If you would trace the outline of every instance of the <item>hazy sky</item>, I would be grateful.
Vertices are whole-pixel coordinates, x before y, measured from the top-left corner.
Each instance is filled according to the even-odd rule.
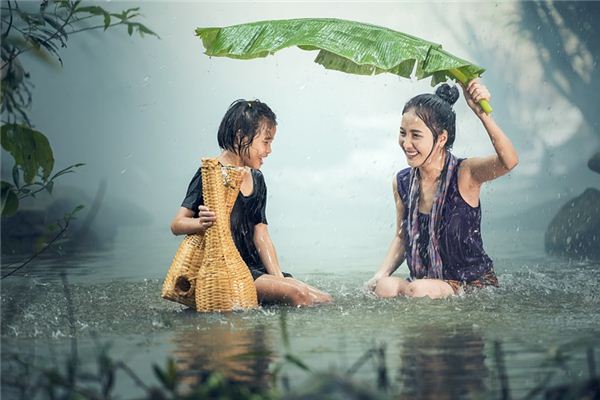
[[[156,2],[128,3],[112,1],[101,5],[115,11],[139,5],[145,17],[142,21],[162,37],[131,38],[121,29],[73,36],[61,52],[65,67],[52,69],[29,58],[25,59],[35,85],[32,122],[51,139],[58,168],[81,161],[88,165],[57,183],[57,194],[61,186],[77,187],[92,197],[102,178],[107,180],[107,201],[125,214],[143,210],[152,226],[168,231],[169,223],[181,202],[201,157],[217,155],[216,129],[229,104],[237,98],[257,98],[269,104],[278,116],[278,134],[271,154],[263,168],[269,191],[267,215],[276,244],[288,253],[300,247],[325,246],[353,257],[353,249],[368,248],[382,256],[393,233],[394,212],[391,189],[392,176],[407,164],[396,142],[403,104],[412,96],[432,90],[428,80],[416,82],[391,75],[355,76],[326,70],[312,61],[317,53],[291,48],[264,59],[245,61],[205,57],[201,41],[193,35],[195,27],[222,26],[258,20],[309,17],[335,17],[382,25],[443,44],[445,49],[489,69],[483,76],[493,95],[494,114],[518,147],[522,161],[515,172],[489,185],[482,197],[486,218],[515,215],[566,191],[563,197],[578,194],[594,176],[584,167],[588,156],[598,147],[598,138],[579,132],[580,114],[544,83],[542,73],[531,47],[516,30],[513,3],[316,3],[266,2],[258,3]],[[485,132],[460,95],[457,105],[457,136],[454,152],[457,156],[489,155],[493,150]],[[540,171],[545,153],[578,140],[585,144],[581,150],[553,164],[554,171]],[[582,180],[553,187],[537,184],[542,174],[557,176],[580,167]]]

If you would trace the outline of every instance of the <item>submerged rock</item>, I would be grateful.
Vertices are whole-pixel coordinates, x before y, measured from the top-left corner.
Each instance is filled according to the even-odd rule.
[[[561,208],[548,227],[545,236],[545,248],[548,253],[578,259],[600,259],[600,191],[593,188],[587,188],[583,194],[571,200]]]
[[[598,151],[592,156],[588,162],[588,167],[593,171],[597,173],[600,173],[600,151]]]

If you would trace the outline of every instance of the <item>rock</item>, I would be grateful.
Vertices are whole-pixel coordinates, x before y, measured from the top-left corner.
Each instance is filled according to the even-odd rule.
[[[545,249],[550,254],[564,256],[576,259],[600,259],[600,190],[589,188],[581,195],[571,200],[561,208],[548,227],[545,236]]]
[[[597,173],[600,173],[600,151],[598,151],[592,156],[588,162],[588,167],[593,171]]]

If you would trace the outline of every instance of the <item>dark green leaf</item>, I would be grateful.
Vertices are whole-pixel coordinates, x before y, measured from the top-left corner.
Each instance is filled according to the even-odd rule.
[[[75,209],[70,213],[73,214],[74,214],[82,210],[86,206],[82,205],[79,205],[75,207]]]
[[[80,7],[75,10],[76,13],[86,13],[94,15],[103,15],[107,12],[101,7],[97,6],[87,6],[83,7]]]
[[[127,23],[127,29],[129,36],[131,36],[133,32],[133,24],[129,23],[128,25]]]
[[[285,359],[292,364],[310,373],[310,369],[305,363],[295,356],[290,354],[285,354]]]
[[[136,8],[131,8],[124,11],[125,15],[127,15],[131,12],[138,11],[140,10],[140,7],[134,7]]]
[[[46,14],[44,14],[44,20],[50,25],[66,39],[68,35],[64,29],[63,24],[60,23],[51,17]]]
[[[52,149],[46,137],[40,132],[21,124],[7,124],[2,126],[1,131],[1,143],[3,148],[15,158],[15,162],[22,170],[25,183],[32,183],[36,175],[37,171],[41,169],[43,179],[47,180],[51,173],[54,166],[54,161]]]
[[[138,30],[138,31],[143,38],[143,34],[153,35],[154,36],[158,38],[160,37],[154,32],[142,24],[137,24]]]
[[[104,30],[107,30],[111,23],[111,17],[109,13],[104,13]]]
[[[168,388],[173,391],[175,389],[177,382],[177,371],[176,366],[174,360],[170,358],[168,361],[167,373],[168,383],[169,383]]]
[[[20,187],[20,173],[17,164],[14,164],[13,166],[12,173],[13,181],[15,185],[16,189]]]
[[[53,187],[54,185],[54,181],[50,181],[46,184],[45,188],[49,194],[52,194]]]
[[[59,171],[53,175],[50,179],[51,180],[53,180],[58,177],[65,174],[74,172],[73,169],[79,167],[83,166],[86,164],[84,163],[79,163],[72,165],[65,168]]]
[[[168,379],[165,372],[157,365],[153,365],[153,369],[155,374],[164,387],[168,387]]]
[[[4,217],[12,215],[17,211],[19,205],[19,201],[17,196],[15,192],[15,187],[9,183],[1,180],[1,198],[0,202],[1,214]]]

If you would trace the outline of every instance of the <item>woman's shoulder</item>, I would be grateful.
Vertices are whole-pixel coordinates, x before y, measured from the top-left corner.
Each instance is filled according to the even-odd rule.
[[[408,180],[410,175],[411,168],[409,167],[407,167],[397,172],[396,177],[397,175],[397,179],[404,179]]]
[[[404,195],[408,192],[408,189],[410,181],[410,175],[411,169],[412,168],[408,167],[397,172],[396,177],[396,182],[397,190],[403,199]]]

